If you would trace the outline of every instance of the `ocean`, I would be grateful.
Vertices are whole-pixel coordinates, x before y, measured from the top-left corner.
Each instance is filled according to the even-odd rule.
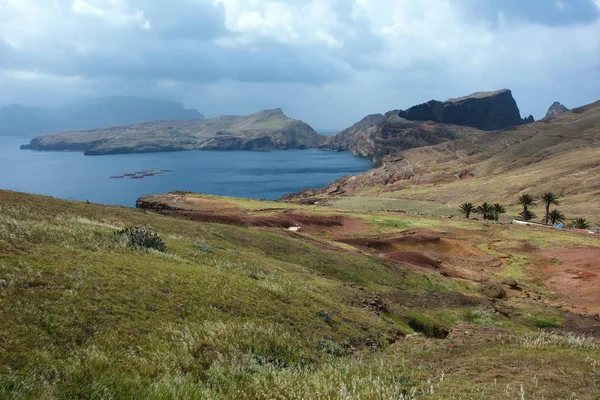
[[[345,153],[314,150],[297,150],[262,152],[238,151],[197,151],[95,156],[85,156],[80,152],[39,152],[19,149],[20,145],[30,142],[26,137],[0,137],[0,189],[47,195],[59,198],[134,207],[137,199],[142,196],[180,190],[209,194],[264,199],[275,199],[285,194],[298,191],[305,188],[319,188],[345,175],[357,174],[372,168],[373,164],[367,160]],[[142,170],[171,170],[162,174],[136,179],[129,178],[113,179],[109,177],[144,171]]]

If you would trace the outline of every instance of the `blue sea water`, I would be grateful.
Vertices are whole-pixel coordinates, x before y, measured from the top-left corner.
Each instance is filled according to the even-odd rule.
[[[369,161],[346,153],[329,152],[314,150],[298,150],[263,152],[233,151],[198,151],[96,156],[85,156],[79,152],[38,152],[18,149],[20,145],[30,142],[24,137],[0,137],[0,189],[48,195],[60,198],[115,205],[135,206],[135,201],[141,196],[179,190],[211,194],[264,199],[273,199],[308,187],[315,188],[322,187],[343,176],[363,172],[373,167]],[[168,169],[173,171],[137,180],[126,177],[122,179],[110,179],[110,176],[137,172],[146,169]]]

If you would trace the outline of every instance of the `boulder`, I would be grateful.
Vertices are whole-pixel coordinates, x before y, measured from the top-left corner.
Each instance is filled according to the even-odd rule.
[[[519,284],[518,283],[515,279],[511,278],[504,278],[502,281],[503,284],[508,286],[512,289],[517,289],[519,288]]]

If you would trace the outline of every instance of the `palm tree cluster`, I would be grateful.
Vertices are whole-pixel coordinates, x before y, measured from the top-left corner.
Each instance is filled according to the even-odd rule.
[[[489,220],[498,221],[500,215],[506,213],[505,207],[498,203],[492,204],[485,202],[478,206],[472,205],[474,204],[468,202],[463,204],[459,208],[460,212],[464,214],[468,220],[471,214],[480,214],[484,220]]]
[[[505,207],[498,203],[492,204],[486,202],[476,207],[473,203],[468,202],[462,204],[458,209],[468,220],[472,214],[480,214],[484,220],[489,220],[498,221],[501,214],[507,213]],[[554,225],[565,223],[566,217],[561,211],[555,208],[551,210],[551,206],[560,206],[560,201],[557,195],[551,192],[546,192],[539,198],[544,205],[545,209],[544,217],[541,222]],[[530,194],[526,193],[519,196],[518,203],[522,206],[522,210],[518,216],[525,221],[530,221],[536,219],[537,215],[530,209],[537,205],[535,197]],[[580,229],[589,229],[590,225],[584,218],[573,219],[573,227]]]
[[[552,192],[546,192],[540,196],[540,199],[544,205],[545,209],[545,213],[542,223],[555,225],[565,223],[566,217],[560,210],[556,209],[550,210],[551,206],[560,206],[560,199]],[[529,194],[522,194],[518,200],[523,209],[523,210],[519,215],[523,220],[528,221],[536,218],[536,215],[528,208],[536,205],[534,197]],[[586,219],[582,218],[578,218],[573,221],[573,227],[579,229],[588,229],[590,226]]]

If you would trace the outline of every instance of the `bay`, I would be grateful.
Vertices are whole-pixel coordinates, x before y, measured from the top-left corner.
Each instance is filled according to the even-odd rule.
[[[20,145],[30,141],[25,137],[0,137],[0,189],[48,195],[59,198],[114,205],[135,206],[135,201],[142,196],[179,190],[218,195],[266,199],[275,199],[285,194],[298,191],[305,188],[320,188],[345,175],[357,174],[372,168],[373,164],[367,160],[344,153],[313,150],[297,150],[262,152],[236,151],[199,151],[93,156],[85,156],[79,152],[38,152],[18,149]],[[110,176],[139,172],[145,169],[173,171],[140,179],[110,179]]]

